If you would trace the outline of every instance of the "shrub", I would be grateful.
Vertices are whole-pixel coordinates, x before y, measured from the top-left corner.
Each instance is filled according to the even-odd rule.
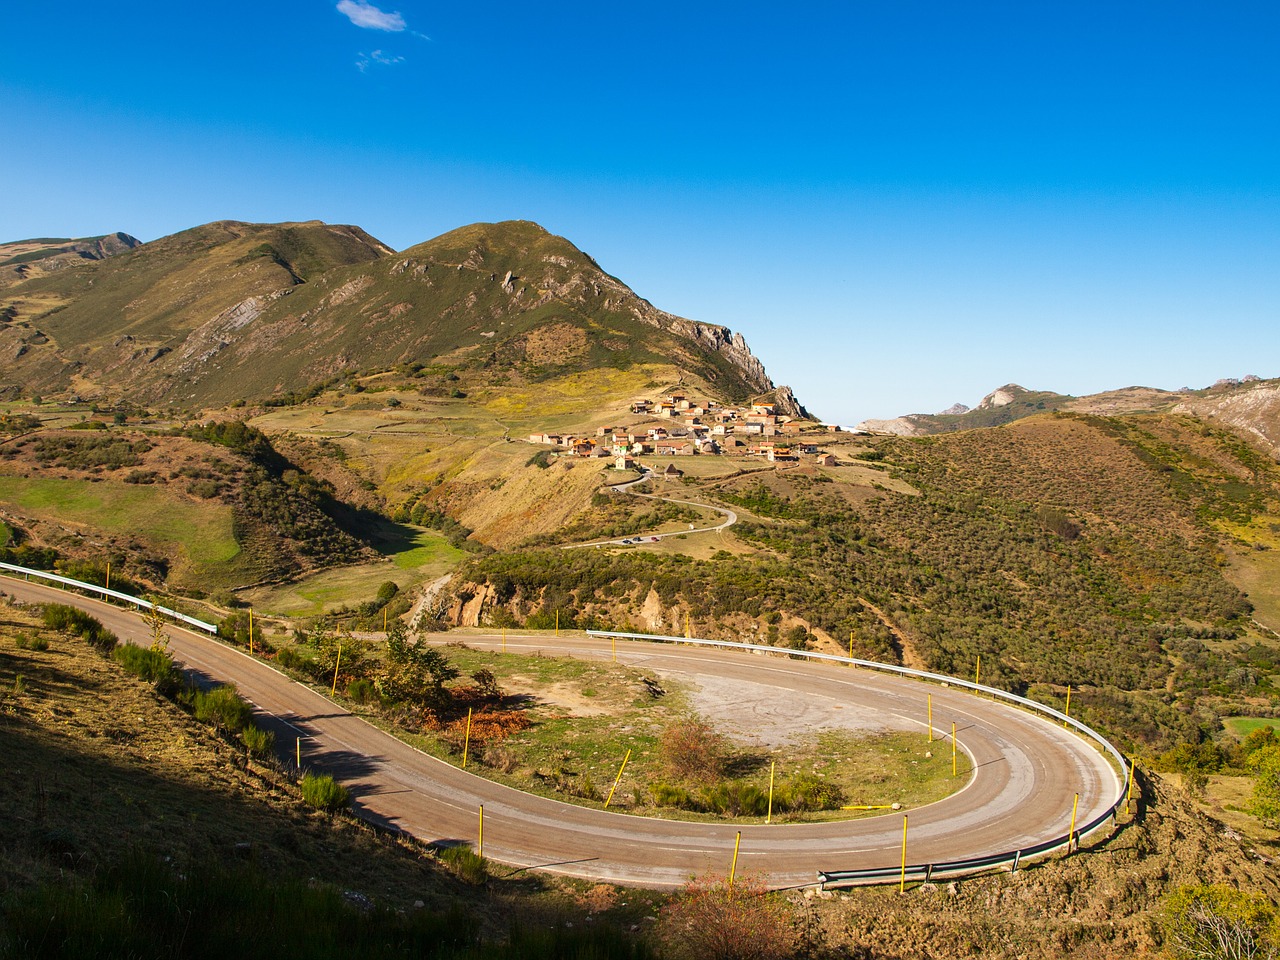
[[[49,647],[49,643],[47,639],[33,634],[22,634],[16,638],[15,643],[18,648],[36,651],[46,651]]]
[[[717,733],[706,721],[693,717],[673,724],[664,731],[660,745],[660,757],[670,776],[678,779],[704,782],[717,780],[723,776],[727,765],[727,745],[724,737]]]
[[[47,627],[80,636],[96,649],[105,654],[110,654],[119,642],[115,634],[105,628],[99,620],[91,615],[74,607],[60,604],[50,604],[45,607],[42,620]]]
[[[443,849],[440,853],[440,858],[451,870],[457,877],[467,883],[478,885],[484,884],[488,878],[485,859],[470,848],[465,846],[454,846]]]
[[[192,704],[193,712],[197,719],[233,733],[241,731],[251,724],[252,710],[248,703],[238,696],[234,685],[223,685],[204,691],[197,690],[194,694]]]
[[[346,807],[349,803],[349,793],[345,787],[335,781],[332,776],[307,773],[303,778],[300,785],[303,798],[308,804],[321,810],[332,812]]]
[[[673,956],[705,960],[778,960],[791,956],[795,940],[785,903],[768,893],[762,881],[754,877],[742,877],[731,885],[726,878],[704,878],[691,880],[670,904],[662,909],[660,931]]]
[[[1277,909],[1264,895],[1244,892],[1225,885],[1182,887],[1166,903],[1164,921],[1168,946],[1175,957],[1209,960],[1254,957],[1275,957],[1280,951],[1280,930],[1277,926]]]
[[[178,673],[169,654],[161,649],[139,647],[128,643],[120,645],[113,650],[112,657],[123,666],[126,671],[157,686],[166,696],[176,691]]]
[[[276,661],[277,665],[283,668],[288,669],[300,670],[304,668],[308,661],[301,655],[291,648],[286,647],[279,650],[276,656]]]
[[[264,730],[252,724],[242,730],[242,739],[249,753],[254,756],[265,757],[273,755],[275,747],[275,732]]]

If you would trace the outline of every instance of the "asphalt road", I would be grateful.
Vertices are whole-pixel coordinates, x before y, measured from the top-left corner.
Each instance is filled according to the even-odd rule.
[[[902,814],[833,823],[753,825],[666,821],[586,808],[533,796],[485,780],[415,750],[264,664],[207,637],[170,626],[171,650],[176,660],[209,680],[234,682],[290,751],[301,736],[304,766],[331,773],[347,785],[359,814],[428,842],[475,842],[480,804],[484,804],[484,855],[506,864],[628,884],[664,887],[681,884],[693,874],[728,871],[737,831],[742,833],[739,869],[765,875],[774,887],[814,883],[816,872],[897,866],[902,838]],[[963,789],[940,802],[911,810],[907,857],[909,863],[926,863],[1014,850],[1068,832],[1075,793],[1079,792],[1079,825],[1104,811],[1121,793],[1120,777],[1092,744],[1039,716],[963,692],[854,668],[694,647],[619,641],[618,661],[654,672],[775,686],[779,698],[818,697],[839,699],[893,727],[918,730],[925,738],[926,694],[932,693],[935,729],[942,735],[956,721],[961,748],[972,758],[975,773]],[[25,601],[71,603],[89,610],[124,639],[146,644],[150,638],[139,614],[40,585],[3,578],[0,589]],[[507,636],[507,650],[610,658],[609,640]],[[465,641],[476,648],[501,642],[470,635]]]
[[[627,492],[635,496],[711,510],[724,515],[726,519],[719,524],[661,533],[646,533],[604,540],[600,540],[577,544],[565,545],[564,549],[576,549],[586,547],[599,547],[607,545],[628,545],[632,543],[655,542],[668,537],[679,536],[708,532],[721,532],[738,522],[738,515],[733,509],[698,502],[635,492],[631,488],[652,478],[652,471],[643,467],[643,475],[639,478],[624,484],[608,487],[612,493]]]

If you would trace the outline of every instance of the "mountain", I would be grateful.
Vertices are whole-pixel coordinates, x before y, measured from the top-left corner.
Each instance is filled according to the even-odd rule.
[[[773,383],[740,334],[657,310],[568,241],[526,221],[474,224],[397,253],[358,228],[320,223],[252,224],[224,221],[196,228],[137,247],[121,255],[25,280],[0,293],[0,355],[6,362],[6,379],[20,394],[73,392],[88,399],[196,408],[288,397],[352,374],[436,361],[485,372],[489,379],[541,380],[567,372],[602,367],[625,369],[645,363],[671,363],[711,386],[722,398],[735,400],[773,391]]]
[[[868,419],[856,428],[865,432],[906,436],[928,436],[1000,425],[1048,411],[1109,416],[1165,412],[1215,419],[1247,435],[1280,457],[1280,380],[1263,380],[1255,376],[1219,380],[1207,389],[1170,391],[1138,385],[1075,398],[1049,391],[1033,391],[1016,384],[1007,384],[991,392],[972,410],[959,403],[939,414],[909,414],[889,420]]]
[[[40,238],[0,243],[0,289],[87,261],[101,260],[139,246],[141,241],[127,234],[120,232],[103,236],[77,239],[65,238]]]

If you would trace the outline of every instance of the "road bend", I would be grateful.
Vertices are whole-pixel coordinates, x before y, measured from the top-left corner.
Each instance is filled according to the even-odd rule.
[[[747,824],[670,821],[584,807],[532,795],[480,778],[413,748],[244,652],[183,628],[169,626],[170,650],[177,662],[206,682],[234,682],[290,757],[301,739],[303,767],[331,774],[349,789],[358,815],[426,842],[475,844],[481,803],[484,807],[484,856],[516,868],[539,869],[581,878],[652,887],[676,887],[694,875],[727,873],[739,829],[742,835],[738,870],[755,872],[777,887],[812,884],[817,872],[898,866],[901,853],[902,814],[824,823]],[[952,688],[845,666],[680,645],[617,641],[617,661],[645,671],[711,683],[764,685],[783,703],[824,697],[875,718],[883,726],[926,734],[926,696],[932,694],[935,737],[946,737],[956,722],[959,746],[972,759],[973,774],[957,793],[929,805],[903,810],[910,815],[907,858],[910,863],[938,862],[1010,851],[1068,833],[1075,796],[1079,794],[1078,825],[1091,821],[1121,795],[1121,776],[1089,741],[1036,714]],[[146,645],[151,634],[138,613],[45,586],[5,577],[2,590],[23,601],[68,603],[90,611],[124,640]],[[506,636],[507,650],[610,659],[615,648],[609,640]],[[499,638],[468,634],[468,646],[497,648]]]

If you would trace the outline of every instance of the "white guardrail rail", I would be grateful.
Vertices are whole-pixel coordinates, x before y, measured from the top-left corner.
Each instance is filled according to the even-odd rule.
[[[0,562],[0,569],[22,575],[28,580],[34,577],[79,590],[87,591],[135,605],[145,610],[155,610],[173,619],[213,635],[217,634],[217,626],[149,601],[93,584],[86,583],[46,571],[38,570]]]
[[[817,870],[817,876],[822,886],[849,886],[896,882],[904,878],[911,881],[927,882],[936,878],[961,878],[1007,867],[1016,871],[1021,864],[1048,857],[1060,851],[1078,849],[1080,842],[1108,824],[1114,831],[1118,821],[1118,810],[1127,803],[1126,782],[1133,774],[1130,764],[1119,750],[1099,733],[1062,712],[1033,700],[967,680],[915,669],[826,653],[793,650],[763,645],[674,636],[588,630],[589,636],[663,643],[678,643],[740,650],[846,664],[969,690],[980,693],[1059,721],[1098,746],[1116,765],[1119,771],[1117,796],[1105,811],[1069,834],[1051,838],[1020,849],[960,860],[906,865],[905,870],[900,866],[858,870]]]

